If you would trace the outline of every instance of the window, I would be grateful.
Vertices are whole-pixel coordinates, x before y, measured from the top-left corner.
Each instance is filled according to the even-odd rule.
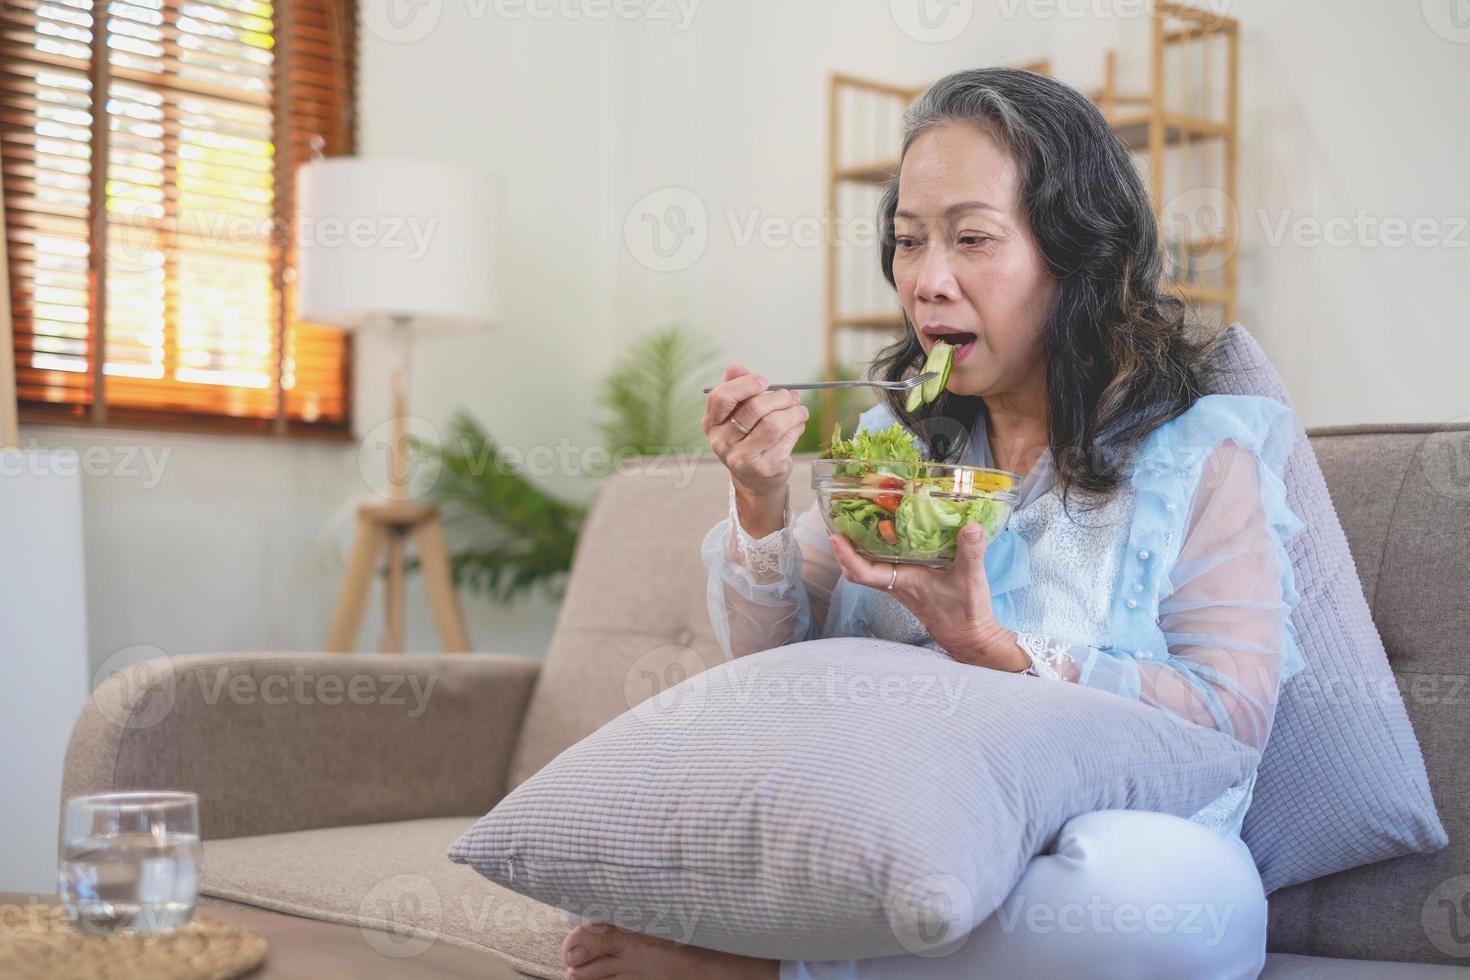
[[[318,147],[327,155],[351,152],[355,126],[355,2],[349,0],[8,0],[0,5],[0,138],[18,395],[23,419],[208,428],[284,434],[347,432],[350,406],[349,339],[338,330],[297,322],[291,317],[293,169]]]

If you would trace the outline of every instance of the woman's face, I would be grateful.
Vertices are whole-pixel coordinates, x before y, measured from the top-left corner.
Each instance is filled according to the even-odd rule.
[[[1019,392],[1044,381],[1041,333],[1056,287],[1027,223],[1018,168],[1010,156],[987,133],[963,123],[947,123],[927,131],[912,142],[902,162],[895,226],[896,243],[893,270],[899,298],[926,352],[941,338],[957,345],[947,389],[957,394],[989,397]]]

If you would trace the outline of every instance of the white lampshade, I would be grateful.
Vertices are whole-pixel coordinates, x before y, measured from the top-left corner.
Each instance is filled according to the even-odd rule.
[[[489,190],[483,178],[460,168],[427,162],[339,157],[310,161],[297,172],[297,315],[304,321],[354,328],[397,319],[417,327],[446,328],[487,325],[495,321],[497,299],[492,261]]]

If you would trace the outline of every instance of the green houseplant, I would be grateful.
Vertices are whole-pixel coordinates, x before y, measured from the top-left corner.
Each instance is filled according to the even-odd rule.
[[[448,438],[439,445],[416,439],[413,448],[439,470],[430,498],[439,506],[452,550],[451,565],[455,582],[500,603],[508,603],[520,594],[539,589],[556,598],[562,594],[586,508],[558,497],[503,462],[501,448],[478,420],[463,409],[453,417]],[[618,360],[596,399],[603,416],[597,425],[613,459],[697,451],[703,446],[701,379],[712,371],[714,349],[681,326],[674,325],[646,334]]]
[[[438,467],[439,474],[430,497],[440,508],[452,554],[452,572],[456,583],[500,603],[509,603],[519,595],[539,589],[556,598],[562,593],[587,508],[557,496],[502,462],[501,448],[478,420],[462,409],[451,420],[449,437],[439,445],[415,439],[413,449]],[[700,424],[704,401],[702,381],[720,377],[717,349],[677,323],[645,334],[617,361],[598,393],[599,431],[612,459],[703,451],[706,445]],[[858,414],[871,402],[860,388],[834,392],[836,415],[846,431],[853,432]],[[815,452],[826,437],[811,423],[796,444],[794,452]],[[804,400],[816,419],[819,393],[809,391]]]
[[[439,472],[430,497],[439,506],[447,540],[451,543],[451,569],[455,583],[507,604],[519,594],[541,588],[554,597],[561,594],[586,509],[557,497],[502,462],[502,453],[497,443],[471,414],[461,409],[450,423],[450,437],[439,445],[415,440],[414,449],[437,464]]]
[[[634,453],[641,456],[700,451],[706,445],[700,422],[704,408],[701,378],[718,377],[717,350],[685,327],[675,324],[646,334],[620,358],[602,388],[597,402],[604,415],[599,425],[606,446],[616,455]]]

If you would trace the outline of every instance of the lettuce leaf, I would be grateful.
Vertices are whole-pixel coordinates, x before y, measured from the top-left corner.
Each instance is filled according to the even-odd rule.
[[[907,553],[917,557],[953,557],[958,529],[964,522],[966,506],[921,490],[906,496],[899,504],[896,517],[900,545],[906,547]]]
[[[1006,519],[1009,505],[1002,501],[985,498],[981,498],[969,502],[965,517],[965,523],[979,523],[984,530],[987,541],[993,539],[1000,530]]]
[[[849,476],[860,476],[866,473],[875,472],[907,479],[915,475],[917,467],[900,465],[905,462],[919,463],[923,460],[913,436],[899,422],[894,422],[887,429],[875,431],[860,430],[849,440],[842,439],[840,423],[834,426],[832,441],[819,458],[853,461],[846,466],[834,468]],[[875,465],[870,461],[897,461],[897,465],[890,463]]]
[[[862,552],[880,555],[894,555],[900,553],[899,549],[887,543],[878,532],[878,522],[891,516],[867,498],[848,498],[834,501],[831,508],[831,522],[834,529],[848,539]]]
[[[850,540],[860,551],[875,557],[898,556],[922,559],[953,558],[959,529],[966,523],[980,523],[989,541],[1000,531],[1010,510],[1007,502],[985,498],[960,502],[942,494],[953,489],[953,480],[942,477],[921,478],[923,459],[914,437],[898,422],[882,430],[857,432],[849,439],[843,439],[840,425],[834,428],[831,442],[820,458],[842,461],[833,468],[835,475],[859,478],[872,473],[894,476],[906,481],[906,489],[894,515],[877,506],[872,497],[842,497],[831,500],[830,527]],[[890,546],[878,533],[879,521],[893,518],[899,544]],[[868,481],[864,493],[873,493],[874,481]]]

